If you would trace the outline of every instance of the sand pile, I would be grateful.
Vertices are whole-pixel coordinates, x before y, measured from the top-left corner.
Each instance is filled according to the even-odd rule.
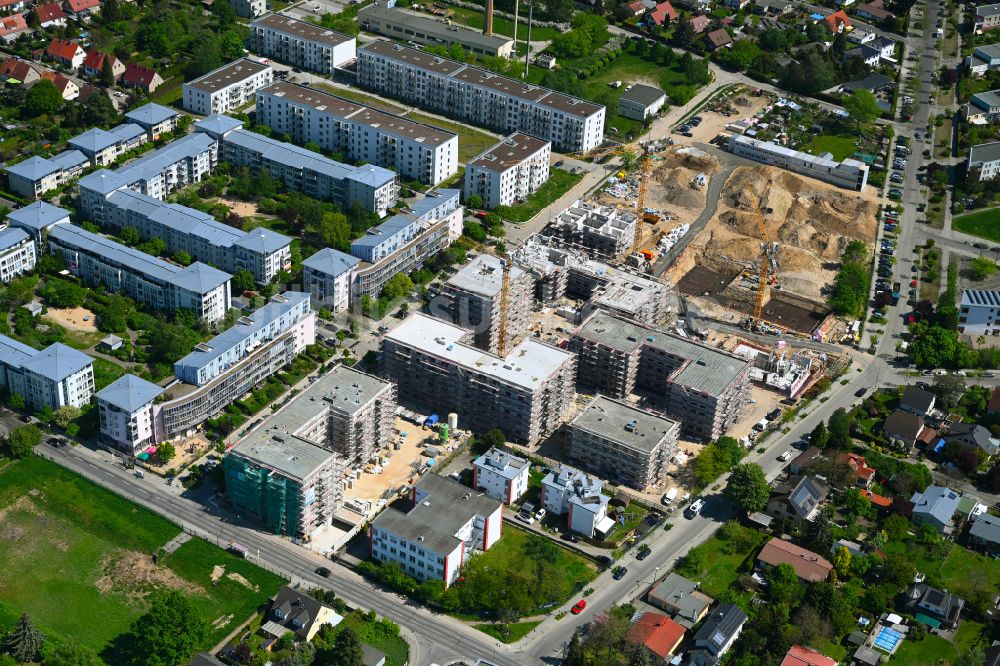
[[[703,173],[709,180],[714,173],[718,171],[720,166],[718,160],[712,155],[693,147],[673,148],[664,154],[662,160],[658,160],[657,164],[651,175],[651,184],[648,196],[660,206],[693,209],[700,212],[705,206],[705,188],[696,189],[691,186],[693,179]]]

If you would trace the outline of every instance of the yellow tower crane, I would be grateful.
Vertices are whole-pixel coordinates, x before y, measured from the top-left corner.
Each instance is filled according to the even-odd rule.
[[[759,263],[758,282],[753,317],[750,325],[755,329],[761,326],[763,309],[767,289],[772,251],[772,242],[756,196],[748,189],[743,191],[750,201],[754,220],[764,246]]]
[[[507,334],[507,319],[509,299],[510,281],[513,261],[511,256],[508,254],[503,257],[498,257],[501,263],[502,275],[499,312],[498,339],[498,354],[501,358],[506,356]]]

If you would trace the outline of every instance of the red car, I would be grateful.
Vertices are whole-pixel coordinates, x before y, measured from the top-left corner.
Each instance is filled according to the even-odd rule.
[[[581,613],[585,609],[587,601],[582,598],[577,604],[573,606],[570,612],[575,615]]]

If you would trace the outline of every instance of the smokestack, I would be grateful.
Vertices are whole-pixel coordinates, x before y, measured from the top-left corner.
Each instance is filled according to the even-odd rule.
[[[485,9],[485,18],[483,35],[492,36],[493,32],[493,13],[494,9],[493,4],[493,0],[486,0]]]

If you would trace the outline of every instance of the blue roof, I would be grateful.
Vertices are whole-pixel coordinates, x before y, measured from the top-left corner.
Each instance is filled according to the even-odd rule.
[[[302,262],[303,266],[332,277],[337,277],[349,271],[360,263],[359,259],[349,254],[330,248],[325,248],[320,250]]]
[[[289,246],[291,239],[283,235],[265,227],[258,227],[249,231],[240,239],[235,242],[234,245],[240,247],[253,251],[268,254],[278,251],[285,247]]]
[[[382,167],[369,164],[365,164],[346,176],[347,179],[355,181],[377,189],[393,181],[396,177],[396,173],[388,169]]]
[[[946,487],[936,486],[931,486],[921,493],[914,493],[910,500],[914,505],[913,514],[929,514],[942,524],[946,524],[951,520],[958,508],[961,497],[959,493]]]
[[[37,156],[32,156],[25,160],[16,164],[7,167],[7,172],[30,181],[37,181],[51,174],[61,170],[61,166],[51,160]]]
[[[26,240],[30,240],[30,236],[23,229],[12,227],[8,227],[0,230],[0,250],[5,250],[21,243]]]
[[[87,367],[93,363],[91,357],[62,343],[54,343],[44,350],[35,354],[33,357],[22,362],[21,367],[53,381],[59,382]]]
[[[159,176],[166,169],[172,165],[185,159],[194,158],[212,149],[216,143],[213,138],[203,133],[194,133],[185,136],[170,143],[159,149],[144,155],[116,172],[130,183],[142,180],[148,180]]]
[[[406,230],[417,222],[413,217],[403,214],[397,214],[371,230],[367,235],[353,241],[352,248],[357,247],[373,247],[381,244],[391,239],[396,235]]]
[[[164,388],[131,374],[126,374],[109,385],[95,395],[98,399],[117,407],[130,414],[152,401],[164,392]]]
[[[68,144],[82,151],[88,151],[91,153],[96,153],[104,150],[121,142],[123,138],[118,135],[99,128],[92,128],[68,140]]]
[[[432,212],[444,204],[448,204],[451,210],[457,209],[459,203],[459,199],[461,191],[457,189],[442,189],[428,192],[427,195],[409,205],[409,209],[413,215],[423,220],[425,216]]]
[[[171,284],[195,293],[203,294],[229,282],[231,275],[201,262],[195,262],[180,271],[170,280]]]
[[[145,126],[152,126],[179,115],[177,111],[155,103],[150,103],[124,114],[127,119]]]
[[[68,210],[56,206],[40,200],[15,210],[8,215],[8,220],[23,228],[29,228],[37,231],[57,222],[68,220],[70,214]]]
[[[109,131],[126,141],[133,139],[145,134],[144,128],[134,123],[125,123],[114,127]]]
[[[198,210],[177,204],[169,204],[144,194],[126,188],[113,193],[108,201],[119,208],[132,211],[155,222],[184,234],[188,234],[202,239],[212,246],[228,248],[244,237],[247,233],[216,221],[211,215]]]
[[[356,168],[333,160],[313,151],[292,144],[279,141],[247,130],[240,129],[232,132],[226,137],[226,142],[260,153],[265,159],[298,169],[308,169],[327,176],[336,180],[347,178]]]
[[[817,12],[810,15],[810,18],[818,21],[822,20],[826,17],[824,15]]]
[[[84,176],[78,182],[78,186],[83,189],[87,189],[105,195],[128,186],[129,181],[117,173],[106,169],[100,169]]]
[[[201,131],[220,136],[233,130],[242,128],[243,122],[229,116],[222,114],[212,114],[197,122],[193,125],[196,131]]]
[[[67,150],[52,157],[51,161],[58,165],[61,169],[66,170],[82,166],[89,163],[89,159],[81,152],[77,150]]]
[[[0,362],[15,368],[20,368],[24,362],[35,356],[39,351],[27,345],[4,335],[0,335]]]

